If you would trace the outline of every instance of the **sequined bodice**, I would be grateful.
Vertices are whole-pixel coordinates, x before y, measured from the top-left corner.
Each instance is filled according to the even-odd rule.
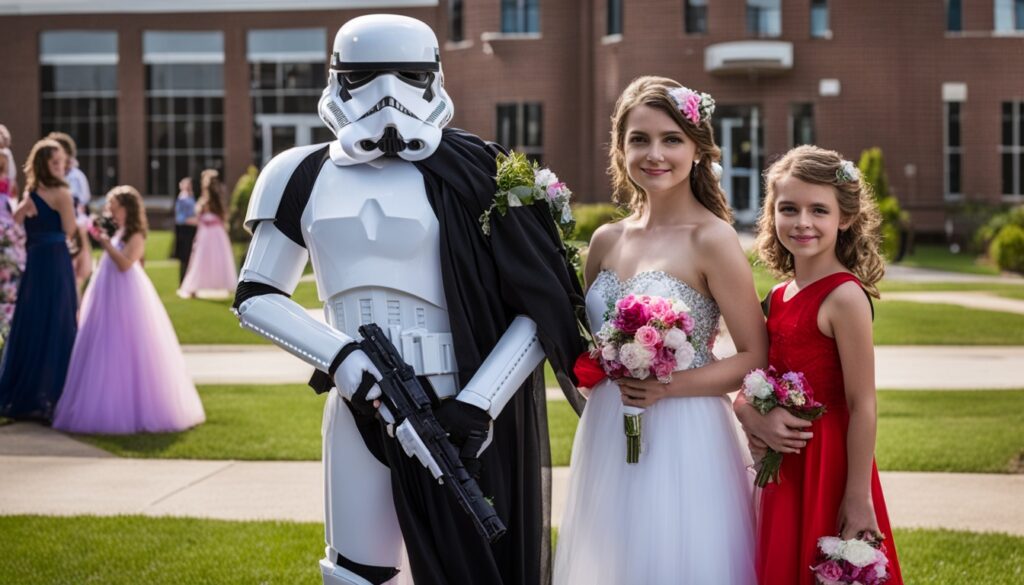
[[[599,273],[586,295],[586,305],[588,318],[592,331],[598,331],[604,323],[605,315],[615,302],[629,294],[644,294],[679,299],[689,306],[695,325],[692,335],[692,340],[696,349],[696,355],[692,367],[700,367],[709,363],[715,359],[711,351],[718,330],[720,311],[716,302],[700,293],[682,281],[662,271],[644,271],[622,282],[613,271],[605,269]]]

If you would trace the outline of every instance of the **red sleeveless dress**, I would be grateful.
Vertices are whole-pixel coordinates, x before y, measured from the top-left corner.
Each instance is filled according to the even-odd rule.
[[[769,336],[769,364],[780,372],[799,371],[804,373],[814,392],[815,398],[826,406],[827,412],[810,427],[814,435],[800,454],[786,454],[783,459],[780,482],[768,484],[762,491],[758,526],[756,567],[759,585],[815,585],[810,567],[817,560],[817,541],[821,536],[838,536],[838,513],[844,494],[847,476],[847,433],[849,418],[845,395],[842,366],[835,340],[822,334],[817,325],[817,315],[823,300],[837,287],[849,281],[860,282],[851,273],[834,273],[806,286],[788,301],[784,300],[785,285],[772,290],[767,325]],[[888,516],[876,468],[873,463],[871,483],[872,497],[879,529],[885,536],[891,577],[886,585],[903,585]]]

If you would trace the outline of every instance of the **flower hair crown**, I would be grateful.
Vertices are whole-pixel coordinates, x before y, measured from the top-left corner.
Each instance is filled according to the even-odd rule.
[[[710,94],[700,92],[684,87],[679,87],[668,90],[668,94],[676,103],[683,116],[693,124],[696,125],[709,121],[715,109],[715,101]]]
[[[841,162],[839,167],[836,171],[836,179],[841,183],[858,181],[860,177],[860,173],[855,164],[851,161],[843,159]]]

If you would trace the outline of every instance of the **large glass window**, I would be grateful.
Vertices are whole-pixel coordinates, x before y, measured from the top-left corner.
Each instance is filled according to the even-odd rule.
[[[197,31],[145,31],[143,35],[143,56],[146,78],[146,114],[148,141],[148,166],[147,191],[154,195],[176,195],[178,179],[187,176],[197,177],[203,168],[223,169],[224,129],[223,34],[219,32]]]
[[[253,164],[261,166],[278,153],[293,146],[328,141],[333,135],[317,116],[317,105],[326,81],[327,34],[325,29],[274,29],[249,31],[247,37],[247,55],[250,66],[250,91],[253,115]]]
[[[708,0],[685,0],[684,13],[684,29],[687,34],[706,34],[708,29],[707,20]]]
[[[814,119],[813,104],[809,103],[799,103],[791,105],[790,120],[790,147],[809,144],[815,144]]]
[[[117,33],[109,31],[43,31],[40,38],[41,120],[41,136],[53,131],[66,132],[76,141],[78,162],[89,181],[94,193],[103,194],[118,183],[118,167],[117,66],[118,60]]]
[[[497,104],[497,142],[507,148],[525,154],[531,160],[535,161],[539,164],[543,164],[543,108],[541,103],[513,103],[509,104]]]
[[[1024,30],[1024,0],[995,0],[994,9],[994,29],[998,32],[1007,32],[1020,31]]]
[[[812,38],[831,38],[831,34],[829,18],[829,11],[828,0],[811,0],[810,13],[810,25],[811,27],[810,34]]]
[[[623,30],[623,0],[606,0],[607,4],[607,12],[606,35],[613,35],[622,34]]]
[[[453,42],[460,42],[465,40],[464,33],[464,4],[463,0],[449,0],[448,5],[449,27],[449,40]]]
[[[1024,164],[1024,102],[1003,102],[1002,107],[1002,125],[1000,150],[1002,171],[1002,191],[1005,196],[1019,196],[1024,195],[1024,180],[1021,175]]]
[[[781,14],[781,0],[746,0],[747,8],[747,28],[748,32],[761,37],[779,37],[782,31]]]
[[[962,5],[961,0],[946,0],[947,18],[947,22],[946,31],[962,31]]]
[[[958,102],[944,102],[944,109],[945,126],[944,130],[945,194],[947,199],[956,199],[962,196],[961,180],[962,160],[961,125],[960,116],[962,103]]]
[[[540,28],[539,24],[540,14],[539,0],[501,0],[501,33],[540,33]]]

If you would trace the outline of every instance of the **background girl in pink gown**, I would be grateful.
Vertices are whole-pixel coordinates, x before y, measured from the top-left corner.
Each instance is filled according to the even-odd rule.
[[[200,291],[216,291],[226,295],[235,289],[238,277],[233,253],[224,222],[226,216],[221,184],[218,171],[210,168],[201,173],[201,195],[197,204],[198,224],[188,269],[178,292],[181,297],[194,297]]]
[[[203,406],[185,366],[184,358],[173,327],[153,285],[140,264],[144,252],[147,223],[141,197],[132,186],[118,186],[107,194],[107,208],[119,229],[112,238],[94,226],[91,230],[105,252],[85,294],[81,311],[81,318],[62,397],[57,406],[53,427],[70,432],[114,434],[181,431],[205,421]]]

